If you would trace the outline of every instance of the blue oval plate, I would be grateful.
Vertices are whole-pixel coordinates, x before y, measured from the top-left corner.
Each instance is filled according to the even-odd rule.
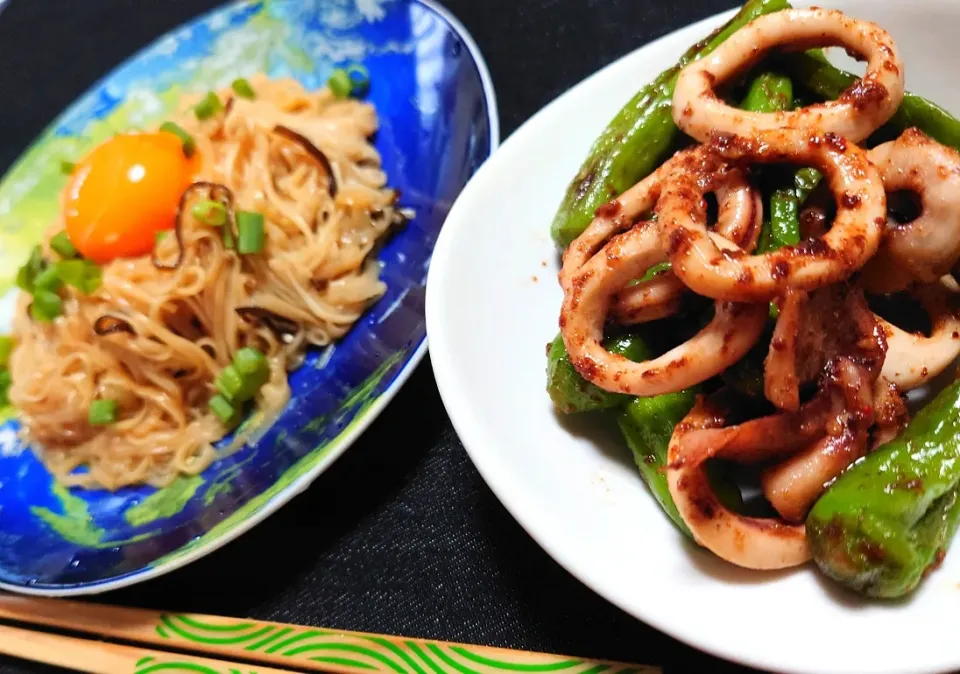
[[[291,376],[292,402],[261,439],[222,459],[197,478],[182,478],[166,489],[130,488],[118,492],[67,490],[55,483],[31,451],[17,440],[17,420],[10,418],[0,425],[0,588],[49,596],[97,593],[140,582],[178,568],[216,549],[257,524],[305,488],[347,448],[395,394],[425,353],[424,289],[433,246],[452,203],[471,176],[497,146],[499,133],[495,98],[488,71],[474,42],[455,18],[429,0],[266,0],[227,5],[166,35],[100,81],[56,120],[0,182],[0,316],[11,307],[13,274],[54,216],[64,180],[58,167],[116,131],[158,123],[184,91],[205,91],[257,72],[294,77],[310,89],[322,86],[339,61],[360,62],[369,70],[373,84],[369,98],[376,106],[381,126],[376,139],[391,185],[402,190],[402,205],[416,209],[416,218],[380,252],[387,292],[345,338],[329,349],[310,354],[303,367]]]

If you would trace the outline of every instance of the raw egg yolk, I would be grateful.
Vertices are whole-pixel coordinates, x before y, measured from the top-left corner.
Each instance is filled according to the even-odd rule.
[[[83,256],[102,264],[117,258],[142,256],[152,252],[158,232],[174,228],[179,201],[186,188],[192,183],[200,165],[198,154],[190,158],[185,156],[181,140],[171,132],[119,134],[98,146],[75,167],[65,193],[63,206],[66,231],[72,243]]]

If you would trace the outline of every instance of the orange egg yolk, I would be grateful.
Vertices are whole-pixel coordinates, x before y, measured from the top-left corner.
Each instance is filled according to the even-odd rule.
[[[152,252],[158,232],[172,229],[175,225],[177,209],[181,196],[194,179],[200,164],[198,154],[187,159],[180,139],[170,132],[119,134],[99,145],[76,166],[65,192],[63,206],[66,231],[71,241],[83,256],[102,264],[117,258],[142,256]]]

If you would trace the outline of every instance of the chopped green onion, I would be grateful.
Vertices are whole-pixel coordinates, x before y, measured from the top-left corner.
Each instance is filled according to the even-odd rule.
[[[175,134],[181,141],[185,157],[192,157],[196,149],[196,142],[192,136],[177,124],[168,121],[161,125],[159,131]]]
[[[227,212],[226,208],[222,203],[211,200],[204,200],[195,204],[192,209],[193,216],[198,220],[209,226],[223,226],[227,221]]]
[[[86,276],[87,265],[85,260],[74,259],[76,260],[61,260],[56,263],[57,276],[63,281],[68,284],[79,289],[83,287],[84,280]]]
[[[32,292],[32,280],[30,276],[29,266],[25,265],[20,267],[17,273],[16,280],[16,285],[26,292]]]
[[[156,232],[155,237],[155,245],[157,245],[168,235],[169,231],[167,230]]]
[[[209,401],[209,406],[212,412],[226,425],[232,425],[236,420],[238,415],[238,411],[228,399],[220,394],[215,394]]]
[[[60,165],[60,170],[63,175],[72,175],[76,168],[76,164],[65,160],[61,160]]]
[[[231,85],[234,92],[240,97],[248,99],[254,99],[256,96],[254,91],[249,81],[244,78],[235,79]]]
[[[248,382],[237,370],[232,364],[223,369],[217,379],[216,384],[218,391],[232,401],[243,402],[253,397],[253,393],[250,389]]]
[[[363,96],[369,90],[370,84],[370,78],[368,70],[362,65],[356,64],[347,68],[346,72],[350,78],[351,84],[351,95],[356,96]]]
[[[0,369],[0,408],[7,406],[10,403],[8,395],[9,389],[12,384],[12,376],[8,369],[2,368],[4,369]]]
[[[58,261],[55,266],[58,277],[64,282],[87,294],[91,294],[98,289],[102,282],[102,269],[90,260],[75,259]]]
[[[268,362],[264,354],[255,348],[246,347],[239,350],[235,355],[232,363],[221,371],[216,381],[217,391],[233,404],[245,402],[255,397],[265,383],[269,379],[270,371]]]
[[[88,421],[90,425],[99,426],[108,425],[116,422],[117,403],[113,400],[96,400],[92,402],[88,412]]]
[[[102,268],[91,261],[85,261],[87,264],[83,286],[79,289],[87,295],[93,294],[102,284]]]
[[[363,65],[355,64],[345,68],[339,68],[333,71],[328,81],[328,86],[336,97],[342,99],[352,96],[362,96],[369,90],[370,78],[368,70]]]
[[[269,364],[264,354],[256,349],[247,346],[236,353],[232,364],[245,379],[247,384],[253,391],[254,396],[262,388],[269,378],[270,374]]]
[[[240,254],[253,254],[261,252],[264,246],[264,217],[261,213],[246,211],[238,211],[236,214],[236,219],[238,231],[238,240],[237,249]]]
[[[34,294],[30,309],[31,317],[35,320],[45,322],[51,322],[62,313],[62,300],[56,293],[46,290],[37,290]]]
[[[33,283],[34,291],[45,291],[56,292],[62,287],[63,282],[58,273],[57,265],[53,265],[47,267],[35,277],[34,284]]]
[[[35,246],[32,250],[28,260],[18,271],[16,282],[19,287],[28,292],[33,292],[34,284],[36,277],[47,267],[48,263],[44,258],[40,246]]]
[[[347,98],[350,94],[352,90],[352,84],[350,76],[346,70],[342,69],[335,69],[328,80],[328,86],[336,97],[342,99]]]
[[[207,120],[224,109],[223,103],[215,93],[209,92],[199,103],[194,106],[194,112],[198,120]]]
[[[245,376],[258,375],[265,371],[269,372],[269,366],[264,354],[255,348],[245,347],[238,351],[234,357],[233,362],[234,366],[240,374]]]
[[[53,237],[50,242],[50,248],[59,255],[64,258],[75,258],[79,254],[76,248],[65,231],[61,231]]]
[[[15,343],[12,337],[8,336],[0,336],[0,367],[5,367],[8,365],[10,356],[14,347]]]

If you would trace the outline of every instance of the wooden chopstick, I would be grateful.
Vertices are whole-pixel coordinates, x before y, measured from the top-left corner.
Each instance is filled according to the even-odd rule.
[[[24,659],[92,674],[148,674],[177,671],[187,674],[254,674],[249,666],[192,656],[185,656],[147,649],[75,638],[21,629],[0,625],[0,653]],[[256,667],[256,674],[297,674],[291,671],[263,667]]]
[[[79,602],[0,595],[0,618],[125,641],[224,656],[234,659],[279,665],[285,667],[352,674],[494,674],[525,672],[554,672],[561,674],[663,674],[658,667],[480,646],[283,624],[205,615],[168,613]],[[193,669],[194,674],[243,674],[277,672],[261,667],[227,665],[229,669],[215,668],[196,660],[204,670]],[[116,645],[139,654],[135,661],[144,657],[160,657],[157,652]],[[81,669],[72,664],[52,663],[85,671],[112,674],[115,669]],[[126,674],[150,674],[138,668],[126,668]],[[0,652],[17,653],[5,651],[6,641],[0,633]],[[175,656],[183,663],[186,656]],[[47,634],[50,638],[69,639]]]

